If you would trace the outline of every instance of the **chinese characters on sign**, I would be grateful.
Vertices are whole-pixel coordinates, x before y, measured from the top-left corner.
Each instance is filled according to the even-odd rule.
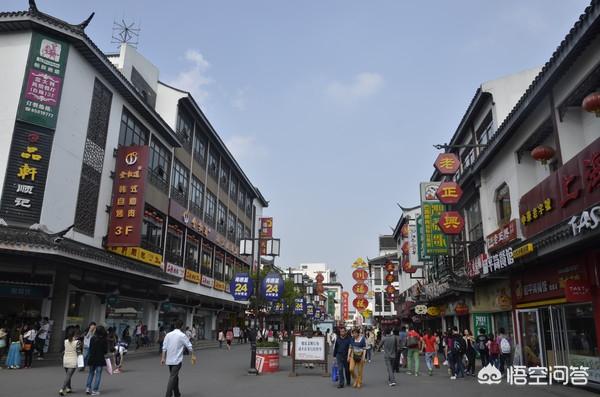
[[[232,279],[230,287],[231,292],[235,300],[246,301],[252,296],[253,290],[253,280],[248,273],[239,273]]]
[[[1,211],[1,215],[5,220],[30,224],[37,223],[40,217],[43,200],[53,136],[37,128],[25,129],[19,124],[14,131],[8,162]]]
[[[421,192],[421,201],[423,228],[423,256],[440,255],[444,255],[448,253],[448,241],[447,237],[440,228],[438,223],[442,214],[445,210],[445,206],[438,201],[436,197],[436,193],[439,186],[439,182],[425,182],[420,184]]]
[[[342,318],[345,322],[349,317],[349,294],[347,291],[343,291],[341,295],[342,297]]]
[[[304,298],[296,298],[294,302],[294,314],[299,315],[304,314],[304,313],[306,309],[306,304]]]
[[[492,251],[496,250],[505,246],[516,239],[517,237],[516,220],[513,219],[507,224],[497,230],[486,237],[486,244],[487,242],[488,251]]]
[[[279,273],[273,272],[269,272],[266,276],[262,281],[262,294],[264,298],[268,301],[276,301],[280,299],[282,295],[283,291],[284,284],[283,279]]]
[[[115,179],[113,190],[113,196],[107,243],[107,247],[124,246],[139,246],[141,242],[141,230],[143,218],[144,200],[144,191],[148,162],[148,146],[131,146],[129,147],[120,147],[117,152]]]
[[[436,196],[441,203],[450,205],[453,204],[457,204],[460,200],[462,196],[463,192],[460,186],[455,182],[451,181],[449,182],[442,182],[436,192]]]
[[[116,254],[140,261],[148,264],[160,267],[162,264],[162,255],[149,251],[139,247],[129,247],[120,246],[116,247],[107,247],[108,250]]]
[[[464,228],[464,220],[460,213],[456,211],[446,211],[441,214],[438,223],[438,225],[444,234],[449,235],[457,235],[461,233]]]
[[[193,271],[189,269],[185,269],[185,274],[184,279],[187,281],[198,284],[199,283],[200,283],[201,278],[200,273]],[[224,290],[224,285],[223,288]]]
[[[56,128],[61,93],[69,49],[69,45],[59,40],[34,32],[32,36],[31,44],[27,67],[23,84],[22,93],[16,119],[51,129]]]
[[[543,201],[535,205],[531,209],[527,209],[523,212],[522,212],[520,217],[522,225],[526,225],[539,219],[545,214],[549,213],[553,209],[552,204],[552,200],[549,198],[545,198]]]
[[[442,153],[438,155],[438,156],[434,164],[434,166],[439,173],[443,175],[454,175],[458,170],[460,166],[460,161],[457,155],[452,153]]]

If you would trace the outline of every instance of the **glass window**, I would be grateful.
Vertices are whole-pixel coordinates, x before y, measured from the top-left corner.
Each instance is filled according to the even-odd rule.
[[[205,239],[203,243],[202,257],[201,268],[202,274],[207,276],[212,277],[212,268],[213,256],[212,252],[213,248]]]
[[[206,139],[201,131],[196,131],[194,141],[193,149],[193,154],[195,161],[203,167],[205,167],[206,163],[206,159],[207,143]]]
[[[564,306],[565,320],[569,349],[569,364],[574,366],[585,365],[593,368],[597,368],[600,360],[596,353],[597,349],[596,330],[594,318],[595,314],[591,303],[584,303],[582,304],[574,304]],[[595,357],[595,360],[591,360],[587,357]],[[588,365],[592,363],[595,365]]]
[[[208,172],[216,181],[218,178],[219,158],[217,152],[216,154],[214,150],[210,150],[208,160]]]
[[[228,282],[233,278],[233,274],[235,269],[235,263],[234,258],[228,255],[225,264],[225,281]]]
[[[237,178],[236,177],[232,175],[230,179],[229,189],[229,193],[231,198],[234,202],[237,200],[238,182]]]
[[[224,266],[224,256],[222,252],[217,250],[215,253],[214,264],[214,278],[218,280],[223,280]]]
[[[182,205],[187,208],[187,195],[188,189],[189,171],[183,164],[176,160],[174,164],[173,171],[172,183],[171,196]]]
[[[374,270],[374,284],[377,285],[382,285],[382,268],[378,267],[375,267]]]
[[[189,150],[192,146],[193,126],[193,120],[189,114],[185,111],[183,109],[179,109],[176,128],[176,133],[182,142],[183,143],[183,147]]]
[[[250,228],[246,227],[245,226],[244,234],[244,238],[251,238],[251,233]]]
[[[123,108],[120,130],[119,141],[119,146],[139,146],[147,144],[149,132],[126,108]]]
[[[250,219],[252,216],[252,201],[253,201],[250,196],[251,195],[246,195],[246,201],[245,199],[246,204],[246,208],[245,210],[246,214]]]
[[[469,204],[465,207],[466,217],[468,229],[468,234],[467,239],[471,241],[476,241],[483,238],[482,220],[479,202],[479,199],[476,199]]]
[[[186,268],[199,273],[199,247],[200,241],[199,237],[188,231],[188,234],[186,244],[185,269]]]
[[[238,197],[237,199],[239,208],[243,210],[245,209],[245,198],[246,194],[244,190],[241,186],[241,183],[240,186],[238,190]]]
[[[161,254],[163,250],[163,234],[164,216],[157,211],[150,207],[147,207],[144,213],[144,217],[142,227],[141,247],[150,251]]]
[[[215,226],[216,204],[216,200],[217,202],[216,196],[209,191],[207,189],[206,199],[205,216],[205,220],[210,226],[214,227]]]
[[[166,246],[166,260],[179,266],[183,266],[182,250],[183,238],[183,228],[175,223],[170,223],[168,227]]]
[[[236,245],[239,245],[239,241],[244,237],[244,226],[242,222],[238,219],[237,224],[236,235],[235,237]]]
[[[391,312],[391,303],[387,298],[387,294],[384,294],[383,298],[384,308],[384,312]]]
[[[226,191],[228,190],[229,174],[229,169],[222,161],[220,172],[220,187]]]
[[[504,182],[496,191],[495,200],[497,212],[498,226],[502,226],[506,224],[510,221],[511,215],[511,208],[509,186]]]
[[[226,218],[227,214],[227,210],[225,206],[222,202],[219,201],[219,203],[217,213],[217,231],[223,235],[224,236],[226,236],[226,224],[227,220]]]
[[[382,293],[380,292],[375,292],[375,312],[377,312],[381,313],[382,311]]]
[[[198,216],[202,217],[203,205],[204,186],[201,181],[194,176],[193,175],[192,179],[190,195],[190,210]]]
[[[169,179],[171,164],[171,152],[154,137],[150,145],[150,181],[155,185],[168,193]]]
[[[227,226],[227,237],[230,241],[234,242],[235,240],[236,220],[236,219],[235,215],[231,212],[228,213]]]

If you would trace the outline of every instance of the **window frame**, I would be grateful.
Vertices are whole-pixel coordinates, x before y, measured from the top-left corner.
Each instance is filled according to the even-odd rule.
[[[126,107],[123,107],[121,116],[118,142],[118,146],[142,146],[147,145],[150,134],[149,129],[144,126]],[[131,139],[126,139],[129,137],[129,133],[131,133]],[[132,139],[136,136],[141,139]],[[141,134],[144,134],[143,138]]]
[[[494,197],[494,202],[496,210],[497,220],[498,226],[500,227],[504,226],[510,222],[512,215],[512,208],[510,194],[510,189],[509,185],[505,181],[495,190]],[[507,209],[509,214],[502,215]],[[507,189],[504,191],[502,190]]]

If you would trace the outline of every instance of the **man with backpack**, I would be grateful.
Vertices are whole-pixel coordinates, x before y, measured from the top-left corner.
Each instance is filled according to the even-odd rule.
[[[507,369],[510,363],[511,351],[511,345],[508,337],[505,333],[505,329],[500,327],[499,332],[497,339],[497,342],[500,348],[499,365],[499,371],[503,374],[506,367]]]
[[[419,376],[420,352],[422,349],[422,340],[420,334],[413,328],[415,327],[411,325],[408,333],[406,339],[406,347],[408,348],[407,357],[407,363],[408,369],[407,374],[411,375],[413,370],[415,376]]]
[[[459,334],[457,326],[452,328],[452,334],[448,337],[447,346],[447,354],[449,365],[451,372],[451,380],[457,379],[457,377],[464,378],[464,371],[463,358],[466,351],[466,343],[463,337]]]
[[[488,363],[492,364],[494,367],[499,368],[500,346],[493,334],[489,334],[487,345],[488,351]]]
[[[479,334],[475,341],[475,346],[478,352],[481,359],[482,368],[488,364],[488,351],[487,344],[489,340],[486,334],[486,330],[483,328],[479,328]]]

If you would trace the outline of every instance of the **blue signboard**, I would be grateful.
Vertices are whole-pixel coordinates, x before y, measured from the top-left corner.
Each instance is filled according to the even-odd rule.
[[[313,304],[307,304],[306,307],[306,311],[307,317],[312,318],[314,318],[315,314],[315,308]]]
[[[277,314],[283,314],[285,306],[283,302],[279,301],[280,302],[273,302],[271,306],[271,312]]]
[[[320,307],[316,307],[314,311],[314,318],[317,319],[321,319],[322,312]]]
[[[306,309],[306,304],[304,298],[297,298],[295,299],[294,310],[294,314],[299,315],[305,314],[304,313]]]
[[[262,281],[261,290],[263,297],[268,301],[272,302],[277,301],[281,298],[283,293],[284,281],[280,274],[275,272],[269,272],[266,276]]]
[[[234,299],[238,301],[248,301],[253,293],[253,280],[248,273],[239,273],[230,281],[230,287],[231,293]]]

